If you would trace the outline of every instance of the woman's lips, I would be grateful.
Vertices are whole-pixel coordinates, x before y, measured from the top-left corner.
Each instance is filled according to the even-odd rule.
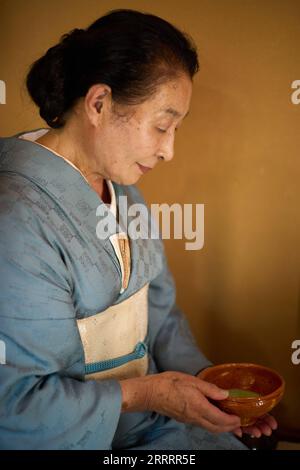
[[[143,174],[151,170],[152,168],[141,165],[142,164],[137,163],[138,166],[140,170]]]

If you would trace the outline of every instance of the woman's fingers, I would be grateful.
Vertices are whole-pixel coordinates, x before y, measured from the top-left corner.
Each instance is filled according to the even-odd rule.
[[[251,436],[256,438],[260,438],[262,434],[261,430],[255,425],[251,426],[244,427],[243,426],[242,431],[245,435],[246,434],[252,435]]]
[[[261,435],[271,436],[273,430],[277,429],[277,422],[274,417],[270,415],[266,415],[257,420],[257,421],[253,426],[243,427],[242,429],[243,433],[249,434],[257,438],[261,437]]]
[[[232,427],[228,428],[227,426],[222,426],[214,424],[210,421],[206,419],[202,416],[200,425],[210,432],[215,434],[227,432],[232,432]]]
[[[200,413],[203,418],[212,425],[216,427],[215,432],[228,432],[240,426],[240,418],[234,415],[228,414],[222,411],[216,406],[210,402],[207,398],[209,398],[217,401],[219,400],[223,400],[228,397],[228,391],[220,388],[215,385],[208,382],[203,381],[199,378],[198,388],[202,395],[204,395],[200,403],[201,407]]]
[[[263,435],[269,436],[271,435],[273,430],[277,429],[277,423],[275,419],[270,415],[265,415],[265,416],[259,419],[255,424],[256,427],[260,430]]]
[[[236,428],[234,431],[233,429],[233,433],[238,437],[241,438],[243,434],[242,430],[239,426],[239,428]]]
[[[276,430],[278,426],[276,419],[271,415],[268,414],[263,417],[260,419],[264,419],[265,422],[269,425],[272,430]]]
[[[237,416],[228,414],[222,411],[207,400],[203,397],[203,405],[202,414],[203,418],[212,424],[221,428],[225,432],[231,431],[236,428],[240,426],[240,418]]]
[[[256,426],[260,431],[262,435],[270,436],[272,434],[272,430],[270,426],[266,423],[262,421],[263,422],[258,421],[256,424]]]

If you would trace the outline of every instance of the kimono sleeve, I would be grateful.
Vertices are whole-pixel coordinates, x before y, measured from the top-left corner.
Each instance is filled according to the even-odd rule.
[[[201,370],[211,365],[211,363],[203,354],[198,347],[191,331],[186,317],[176,304],[176,293],[174,281],[167,265],[165,255],[164,256],[164,264],[162,272],[150,283],[149,290],[149,343],[150,349],[157,367],[160,372],[165,371],[178,371],[190,374],[195,375]]]
[[[42,233],[29,209],[21,203],[16,203],[12,206],[5,196],[0,199],[0,338],[5,347],[5,363],[0,365],[0,449],[110,449],[120,416],[122,396],[119,382],[115,380],[83,381],[84,371],[83,351],[76,322],[72,299],[72,286],[67,269],[58,252],[48,241],[45,226]]]

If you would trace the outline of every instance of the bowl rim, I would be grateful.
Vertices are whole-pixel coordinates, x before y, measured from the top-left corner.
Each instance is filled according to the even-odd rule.
[[[219,401],[247,402],[256,401],[259,399],[270,399],[273,395],[278,393],[282,396],[284,392],[285,388],[285,381],[281,374],[269,367],[258,364],[252,363],[242,362],[238,363],[232,362],[234,363],[223,363],[209,366],[202,370],[200,374],[199,378],[202,379],[201,374],[210,369],[217,369],[217,368],[221,369],[226,367],[231,366],[252,367],[257,367],[272,373],[280,379],[281,383],[278,388],[277,388],[272,392],[268,394],[264,395],[260,395],[257,397],[228,397],[225,399]],[[223,390],[228,390],[227,388]]]

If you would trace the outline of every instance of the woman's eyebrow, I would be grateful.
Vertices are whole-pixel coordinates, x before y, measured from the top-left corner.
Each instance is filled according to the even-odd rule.
[[[178,112],[178,111],[171,107],[169,108],[160,110],[166,113],[171,114],[172,116],[177,118],[182,117],[182,114]],[[187,117],[187,116],[189,113],[189,111],[188,111],[183,118]]]

